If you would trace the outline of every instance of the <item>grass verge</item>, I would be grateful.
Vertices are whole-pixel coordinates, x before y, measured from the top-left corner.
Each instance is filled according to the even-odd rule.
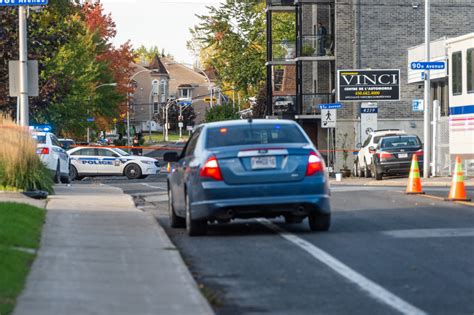
[[[24,204],[5,202],[0,202],[0,314],[4,315],[11,313],[15,305],[16,298],[21,292],[25,283],[28,272],[36,255],[18,250],[18,248],[38,249],[40,243],[41,233],[45,217],[45,210]]]

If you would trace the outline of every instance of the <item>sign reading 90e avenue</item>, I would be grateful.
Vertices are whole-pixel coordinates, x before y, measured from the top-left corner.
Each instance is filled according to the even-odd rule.
[[[400,98],[400,70],[392,69],[386,70],[338,70],[337,85],[338,97],[338,101],[398,101]]]

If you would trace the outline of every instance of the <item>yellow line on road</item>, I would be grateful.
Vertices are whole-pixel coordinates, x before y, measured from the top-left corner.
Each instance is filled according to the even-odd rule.
[[[441,201],[445,201],[445,198],[437,196],[425,194],[415,194],[411,196],[418,196],[427,198]],[[474,207],[474,202],[462,201],[454,201],[454,203],[460,204],[472,207]],[[400,193],[404,193],[406,192],[400,191],[396,191]]]

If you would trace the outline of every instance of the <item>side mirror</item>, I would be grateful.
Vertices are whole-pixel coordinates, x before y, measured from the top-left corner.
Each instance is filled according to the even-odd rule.
[[[369,153],[373,154],[371,153],[375,153],[376,150],[375,147],[371,146],[368,148],[369,152]]]
[[[171,152],[166,152],[163,157],[165,162],[177,162],[179,159],[178,153],[174,151],[169,151]]]

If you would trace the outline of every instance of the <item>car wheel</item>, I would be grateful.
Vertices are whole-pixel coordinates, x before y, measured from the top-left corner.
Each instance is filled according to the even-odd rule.
[[[71,165],[70,168],[70,177],[71,181],[78,180],[80,179],[77,171],[76,167]]]
[[[185,218],[184,218],[177,216],[174,210],[172,192],[171,194],[171,189],[168,188],[168,202],[169,218],[170,226],[173,228],[185,228],[186,226],[186,222]]]
[[[61,176],[61,182],[65,184],[69,184],[71,183],[71,179],[70,174],[69,174],[65,176]]]
[[[376,180],[382,180],[382,176],[383,174],[379,172],[378,172],[377,168],[375,164],[373,164],[372,170],[373,168],[372,173],[373,173]]]
[[[124,172],[125,176],[129,179],[139,179],[142,175],[141,169],[139,165],[135,164],[131,164],[126,167]]]
[[[189,236],[196,236],[205,235],[207,232],[207,221],[205,220],[193,220],[192,218],[191,207],[188,194],[186,192],[186,226],[187,232]]]
[[[330,214],[322,213],[312,213],[308,216],[309,226],[311,231],[328,231],[330,227],[331,220],[331,216]]]
[[[371,173],[368,166],[366,161],[365,160],[365,165],[364,174],[365,178],[369,178],[371,177]]]
[[[60,163],[58,162],[54,176],[53,181],[57,184],[61,182],[60,169]]]

